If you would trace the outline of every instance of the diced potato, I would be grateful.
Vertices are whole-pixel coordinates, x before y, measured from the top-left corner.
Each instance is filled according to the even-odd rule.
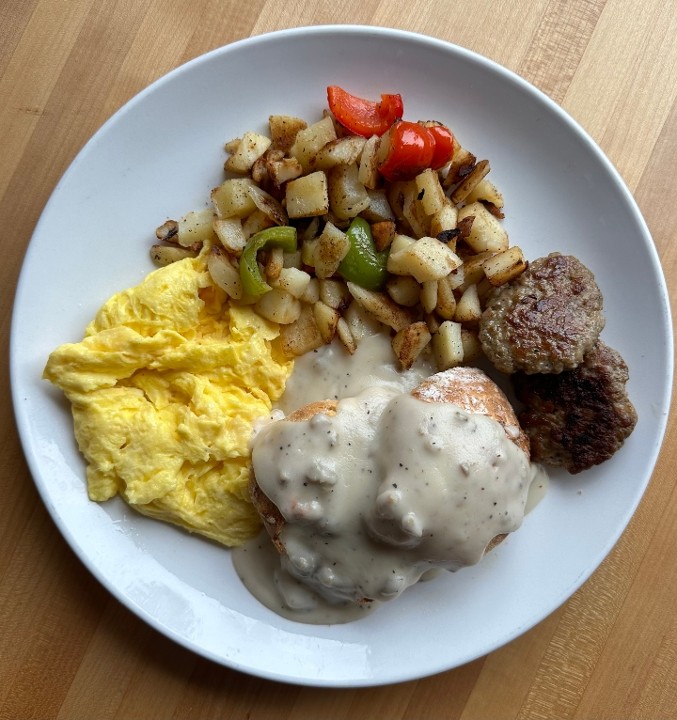
[[[283,264],[285,268],[295,268],[302,269],[301,249],[297,248],[297,249],[291,252],[284,252],[284,260]]]
[[[328,213],[329,208],[329,200],[327,178],[323,171],[317,171],[290,181],[286,185],[286,207],[289,218],[295,218],[318,216]]]
[[[485,275],[491,285],[498,286],[503,284],[519,276],[526,269],[527,264],[520,246],[513,246],[505,250],[495,254],[482,263]]]
[[[369,206],[362,211],[361,216],[371,223],[375,223],[383,221],[395,221],[395,216],[390,206],[386,192],[382,189],[374,190],[367,188],[367,193],[370,200]]]
[[[427,215],[431,216],[441,210],[446,202],[446,197],[440,182],[438,173],[435,170],[428,168],[416,176],[415,181],[418,192],[417,198],[419,199],[422,209]]]
[[[483,264],[485,260],[491,257],[493,254],[490,250],[466,257],[462,267],[463,273],[462,281],[459,283],[452,282],[457,290],[463,291],[468,287],[472,285],[477,284],[485,278]]]
[[[332,308],[319,300],[313,306],[313,310],[318,328],[325,344],[330,343],[336,334],[338,323],[341,317],[340,313],[336,309]]]
[[[155,244],[151,246],[150,254],[152,261],[159,266],[165,266],[184,259],[197,256],[197,252],[189,248],[185,248],[177,245],[169,245]]]
[[[425,313],[432,313],[437,304],[438,290],[438,280],[430,280],[422,283],[420,298],[421,305]]]
[[[271,139],[258,133],[251,131],[246,131],[243,136],[230,156],[226,161],[224,167],[226,171],[244,174],[249,172],[257,159],[271,146]]]
[[[372,236],[375,246],[378,251],[383,251],[389,247],[394,239],[396,232],[396,225],[394,221],[390,220],[383,220],[383,221],[372,223],[371,228]]]
[[[336,139],[328,143],[320,149],[310,163],[315,169],[328,170],[338,165],[348,165],[355,164],[359,158],[366,141],[362,137],[350,135]]]
[[[279,160],[273,160],[267,163],[267,168],[268,174],[275,186],[280,187],[285,183],[299,177],[303,174],[303,168],[296,158],[283,158]]]
[[[466,203],[481,201],[489,202],[499,208],[504,208],[504,198],[502,194],[494,184],[485,177],[481,180],[478,183],[465,199]]]
[[[360,182],[367,188],[373,190],[377,188],[379,182],[378,163],[377,157],[379,141],[379,137],[375,135],[369,138],[363,147],[359,165],[359,172],[358,177]]]
[[[217,217],[222,219],[235,217],[240,218],[244,218],[256,210],[256,205],[247,189],[254,184],[250,178],[235,178],[225,180],[221,185],[211,191],[211,200],[216,211]]]
[[[425,321],[428,328],[430,332],[434,335],[438,330],[442,321],[437,316],[434,312],[425,316]]]
[[[176,220],[170,219],[156,228],[155,234],[158,239],[167,242],[178,243],[178,223]]]
[[[316,276],[321,279],[330,277],[336,273],[340,264],[350,250],[350,241],[345,233],[330,222],[327,222],[318,240],[314,255],[315,265],[314,264]]]
[[[340,165],[333,168],[328,175],[328,188],[330,208],[336,217],[344,220],[353,218],[369,207],[371,201],[366,189],[359,181],[357,164],[350,165]]]
[[[422,237],[410,246],[396,252],[391,249],[387,267],[389,271],[398,274],[407,274],[412,276],[420,283],[430,280],[436,280],[444,277],[462,264],[461,259],[446,245],[435,238],[427,237]]]
[[[456,311],[456,299],[453,290],[453,284],[451,274],[437,281],[437,300],[435,310],[441,318],[450,320],[453,319]]]
[[[178,244],[184,247],[189,247],[193,246],[197,243],[202,243],[214,237],[213,223],[214,217],[214,211],[210,208],[206,208],[202,210],[189,212],[178,221],[177,236]]]
[[[405,183],[403,190],[403,200],[402,211],[404,218],[408,223],[416,237],[420,238],[429,234],[430,226],[430,219],[424,209],[419,198],[419,191],[416,182],[412,181]]]
[[[482,354],[481,344],[478,337],[477,331],[465,327],[461,329],[461,340],[463,348],[463,362],[466,364],[476,361]]]
[[[261,231],[274,225],[275,223],[270,217],[260,210],[257,209],[241,221],[244,235],[248,239],[253,235]]]
[[[473,169],[461,182],[451,195],[451,201],[457,204],[464,201],[481,180],[487,175],[490,170],[489,162],[485,159],[477,163]]]
[[[384,326],[357,302],[353,300],[348,307],[343,316],[343,318],[348,325],[352,336],[357,344],[365,337],[376,334],[383,330]]]
[[[424,321],[418,321],[404,328],[395,334],[391,342],[394,351],[403,369],[407,369],[411,368],[418,357],[431,340],[432,335]]]
[[[430,221],[430,232],[431,236],[436,237],[443,232],[455,229],[457,225],[458,213],[458,209],[446,199],[438,211],[433,214]]]
[[[482,314],[482,310],[478,293],[477,285],[470,285],[463,293],[457,302],[454,318],[455,322],[461,322],[465,323],[478,321]]]
[[[432,338],[432,347],[438,370],[442,371],[459,365],[464,361],[462,337],[462,327],[460,323],[447,320],[442,322],[437,331]]]
[[[414,320],[413,313],[409,310],[398,305],[385,293],[367,290],[349,281],[347,285],[349,291],[353,298],[365,309],[369,312],[380,322],[392,328],[397,332],[413,322]]]
[[[413,307],[417,305],[421,296],[421,286],[412,276],[390,276],[385,284],[385,289],[389,296],[398,304],[407,307]]]
[[[228,218],[226,219],[215,219],[213,222],[213,228],[223,247],[230,253],[236,256],[240,255],[246,244],[247,240],[244,233],[241,220],[238,218]]]
[[[284,250],[280,247],[271,247],[268,253],[268,258],[265,264],[264,273],[267,281],[272,284],[278,279],[284,265]]]
[[[497,218],[480,202],[475,202],[460,208],[458,216],[459,221],[469,217],[474,217],[471,227],[465,241],[476,253],[487,251],[498,252],[508,249],[509,241],[506,230]]]
[[[287,325],[295,322],[299,319],[301,312],[301,304],[299,300],[281,288],[274,287],[259,298],[254,306],[258,314],[271,321],[283,325]]]
[[[276,282],[277,287],[285,290],[294,297],[299,299],[303,298],[306,291],[311,280],[310,274],[302,270],[295,267],[283,267],[280,272]]]
[[[305,303],[312,304],[320,299],[320,282],[316,277],[311,277],[310,281],[309,281],[305,290],[300,298]]]
[[[218,246],[213,246],[210,250],[207,260],[207,264],[208,270],[213,281],[218,286],[232,298],[238,300],[242,298],[243,294],[242,284],[239,270],[231,264],[224,251]]]
[[[280,327],[280,341],[283,352],[287,357],[297,357],[320,347],[325,344],[316,322],[313,307],[307,304],[302,304],[298,319],[294,322]]]
[[[330,307],[340,311],[347,307],[351,300],[351,294],[345,283],[341,281],[332,279],[319,279],[319,299]]]
[[[324,117],[323,119],[311,125],[304,129],[298,131],[293,144],[289,150],[289,154],[298,160],[306,173],[311,169],[313,159],[321,149],[328,143],[337,139],[335,128],[331,117]]]
[[[269,118],[269,128],[273,146],[287,153],[295,142],[298,132],[307,128],[307,122],[297,117],[284,115],[271,115]]]

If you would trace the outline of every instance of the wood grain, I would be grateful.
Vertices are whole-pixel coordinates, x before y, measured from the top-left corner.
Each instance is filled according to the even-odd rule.
[[[9,401],[8,356],[1,358],[0,480],[3,498],[0,528],[0,718],[118,719],[185,718],[315,719],[403,718],[651,720],[677,718],[677,427],[674,409],[652,483],[625,533],[599,569],[568,602],[532,630],[484,658],[447,673],[390,687],[337,690],[303,688],[250,678],[200,658],[156,633],[105,592],[77,559],[56,530],[35,489],[23,457]],[[380,0],[299,2],[215,0],[5,0],[0,5],[0,221],[3,262],[0,330],[7,348],[14,289],[27,244],[41,212],[59,177],[92,133],[134,94],[174,67],[206,51],[247,36],[286,27],[343,22],[389,26],[430,34],[479,51],[523,75],[565,108],[600,143],[633,192],[652,232],[672,296],[672,312],[677,311],[677,213],[673,212],[677,188],[677,4],[659,0],[491,0],[439,2]]]

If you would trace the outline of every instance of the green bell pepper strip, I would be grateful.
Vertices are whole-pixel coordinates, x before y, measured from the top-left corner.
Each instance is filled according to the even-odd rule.
[[[347,229],[346,234],[350,242],[350,248],[347,254],[339,266],[339,271],[345,280],[352,282],[366,289],[377,290],[381,288],[388,276],[387,267],[388,251],[377,251],[373,240],[370,225],[364,218],[356,217]]]
[[[294,252],[297,248],[297,233],[295,228],[290,226],[275,226],[263,230],[253,235],[247,243],[240,258],[239,267],[243,289],[246,295],[257,297],[264,294],[272,289],[262,275],[257,260],[257,252],[267,246],[281,247],[286,252]]]

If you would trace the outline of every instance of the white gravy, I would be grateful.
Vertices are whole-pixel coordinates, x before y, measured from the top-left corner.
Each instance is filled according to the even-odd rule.
[[[332,377],[333,362],[325,367],[321,357],[312,374],[298,373],[300,381],[289,408],[323,397],[340,397],[336,415],[320,414],[301,422],[283,420],[261,427],[253,442],[252,462],[259,486],[287,519],[280,537],[287,551],[281,558],[272,549],[271,543],[261,538],[232,553],[235,567],[246,586],[266,607],[297,621],[326,624],[355,620],[380,602],[394,598],[434,568],[454,570],[480,561],[491,538],[518,528],[523,519],[533,478],[544,488],[544,476],[508,437],[502,426],[490,417],[465,411],[453,405],[416,399],[407,392],[431,372],[404,377],[396,370],[381,383],[362,366],[355,385],[349,374],[355,366],[355,356]],[[319,374],[323,390],[333,391],[331,395],[318,391]]]

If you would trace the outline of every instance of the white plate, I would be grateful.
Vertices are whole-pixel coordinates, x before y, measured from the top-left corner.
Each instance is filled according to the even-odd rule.
[[[613,167],[589,137],[556,105],[516,75],[466,50],[433,39],[391,30],[343,26],[296,29],[244,40],[191,61],[150,86],[114,115],[82,150],[57,187],[42,216],[28,250],[17,293],[12,331],[11,368],[17,422],[28,462],[45,503],[63,535],[93,574],[122,602],[158,630],[196,652],[221,664],[263,677],[319,686],[376,685],[416,678],[452,668],[490,652],[538,623],[571,595],[597,567],[624,530],[650,478],[665,429],[672,376],[672,332],[666,288],[652,240],[632,198]],[[248,595],[234,573],[228,551],[127,510],[120,501],[99,505],[86,500],[83,462],[75,447],[69,410],[60,393],[40,378],[48,353],[62,342],[79,340],[88,321],[112,293],[138,282],[151,268],[148,251],[155,227],[166,219],[202,206],[222,176],[223,142],[248,129],[264,129],[271,111],[319,119],[328,84],[341,84],[357,94],[376,98],[381,91],[401,91],[409,119],[434,118],[447,122],[474,154],[491,159],[493,181],[505,192],[508,231],[531,259],[555,250],[576,254],[595,272],[605,297],[607,324],[602,337],[625,356],[632,374],[628,390],[638,409],[640,423],[622,450],[607,464],[576,477],[556,475],[548,496],[521,528],[480,565],[413,588],[400,599],[357,623],[322,628],[289,622],[267,611]]]

